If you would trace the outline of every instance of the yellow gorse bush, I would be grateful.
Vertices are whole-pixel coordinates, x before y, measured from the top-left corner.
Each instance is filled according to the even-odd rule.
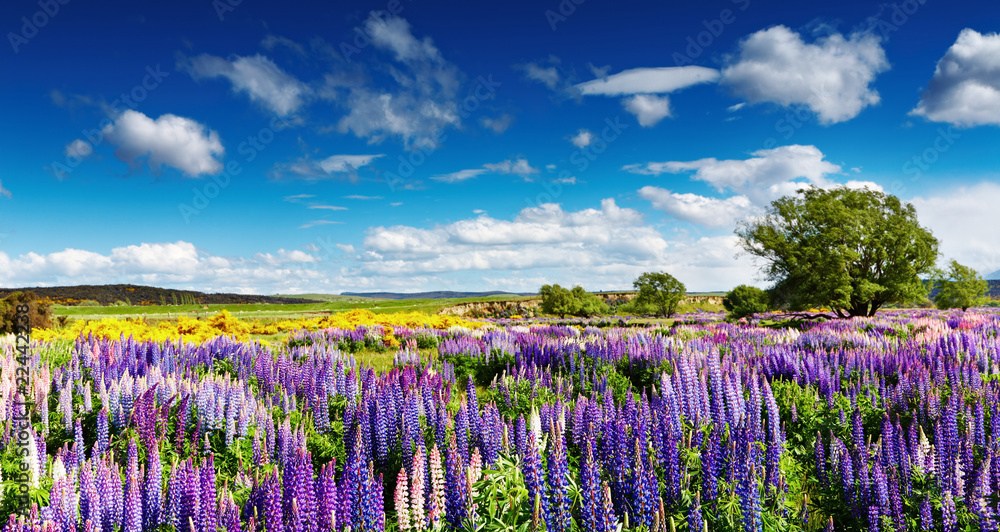
[[[233,337],[238,340],[248,340],[251,335],[271,335],[304,329],[313,331],[330,328],[353,329],[359,326],[379,325],[386,327],[385,342],[388,346],[398,345],[398,341],[392,334],[391,327],[447,329],[456,326],[476,329],[485,326],[485,322],[472,321],[452,316],[430,315],[417,312],[378,314],[362,309],[313,318],[303,318],[267,323],[251,319],[242,321],[224,310],[207,319],[201,320],[182,316],[173,321],[164,321],[154,325],[147,322],[142,318],[86,320],[75,320],[71,326],[61,329],[40,329],[33,332],[34,338],[44,341],[58,339],[76,339],[82,335],[115,340],[123,337],[132,337],[137,340],[172,341],[182,338],[186,341],[200,342],[221,336]]]

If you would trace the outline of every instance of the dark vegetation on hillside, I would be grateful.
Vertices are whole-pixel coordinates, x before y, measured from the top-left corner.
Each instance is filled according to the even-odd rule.
[[[208,294],[201,292],[132,285],[82,285],[78,286],[19,288],[0,288],[0,299],[15,292],[22,291],[33,291],[39,298],[48,300],[55,304],[76,305],[84,301],[95,301],[103,306],[121,302],[133,305],[209,304],[244,304],[265,303],[276,304],[315,303],[310,300],[287,297],[278,297],[258,295],[226,294]]]

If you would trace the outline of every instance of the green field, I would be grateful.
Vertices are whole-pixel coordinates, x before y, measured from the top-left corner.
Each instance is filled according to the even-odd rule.
[[[367,309],[377,313],[418,311],[428,314],[435,314],[446,307],[462,303],[490,301],[530,299],[530,297],[493,296],[476,298],[415,299],[405,300],[379,300],[356,297],[334,296],[322,294],[295,295],[308,299],[317,299],[317,303],[289,304],[233,304],[114,306],[102,307],[53,305],[54,315],[77,319],[125,318],[142,316],[152,320],[169,319],[183,315],[191,317],[208,316],[226,310],[239,318],[292,319],[303,317],[312,317],[357,309]],[[336,298],[327,301],[321,298]]]

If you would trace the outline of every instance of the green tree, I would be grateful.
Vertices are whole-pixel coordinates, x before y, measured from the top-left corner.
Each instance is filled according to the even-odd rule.
[[[932,280],[933,287],[938,290],[934,300],[937,307],[942,310],[956,308],[960,308],[964,311],[971,307],[985,305],[989,300],[985,295],[989,290],[989,283],[981,277],[976,270],[951,260],[948,271],[935,271]]]
[[[540,290],[542,298],[541,308],[543,313],[558,315],[562,317],[569,315],[586,317],[606,313],[608,309],[607,305],[596,295],[588,293],[580,286],[575,286],[572,290],[564,288],[559,285],[544,285]]]
[[[793,311],[822,306],[830,308],[838,317],[873,316],[879,308],[888,303],[912,301],[926,296],[926,289],[918,275],[930,273],[938,256],[938,241],[929,230],[919,225],[914,207],[893,196],[867,189],[840,188],[829,190],[810,188],[774,201],[764,216],[740,225],[736,232],[747,254],[765,261],[764,276],[776,283],[772,291],[781,305]]]
[[[669,317],[676,313],[677,306],[684,297],[686,292],[685,285],[667,272],[646,272],[641,275],[633,282],[633,286],[638,292],[635,301],[637,307],[647,306],[654,309],[658,316]]]
[[[18,291],[11,294],[0,301],[0,334],[15,333],[17,322],[17,306],[22,305],[28,305],[29,322],[32,329],[39,328],[52,328],[52,312],[48,301],[39,299],[32,291],[22,292]]]
[[[770,307],[768,293],[759,288],[747,285],[739,285],[726,294],[723,300],[723,306],[727,310],[729,318],[737,320],[746,317],[759,313],[768,311]]]

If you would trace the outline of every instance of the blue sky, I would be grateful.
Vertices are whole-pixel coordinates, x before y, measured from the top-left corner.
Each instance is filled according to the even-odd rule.
[[[736,254],[733,227],[804,184],[879,188],[915,204],[922,221],[941,239],[943,254],[987,273],[1000,269],[1000,232],[993,230],[1000,196],[1000,59],[1000,12],[980,2],[821,3],[730,0],[684,3],[579,0],[481,3],[404,0],[335,3],[218,0],[174,3],[5,1],[0,11],[7,46],[1,51],[4,172],[0,173],[0,286],[125,283],[252,293],[456,290],[535,291],[542,283],[580,284],[592,290],[625,288],[641,271],[668,270],[694,290],[723,290],[747,281],[763,286],[752,263]]]

